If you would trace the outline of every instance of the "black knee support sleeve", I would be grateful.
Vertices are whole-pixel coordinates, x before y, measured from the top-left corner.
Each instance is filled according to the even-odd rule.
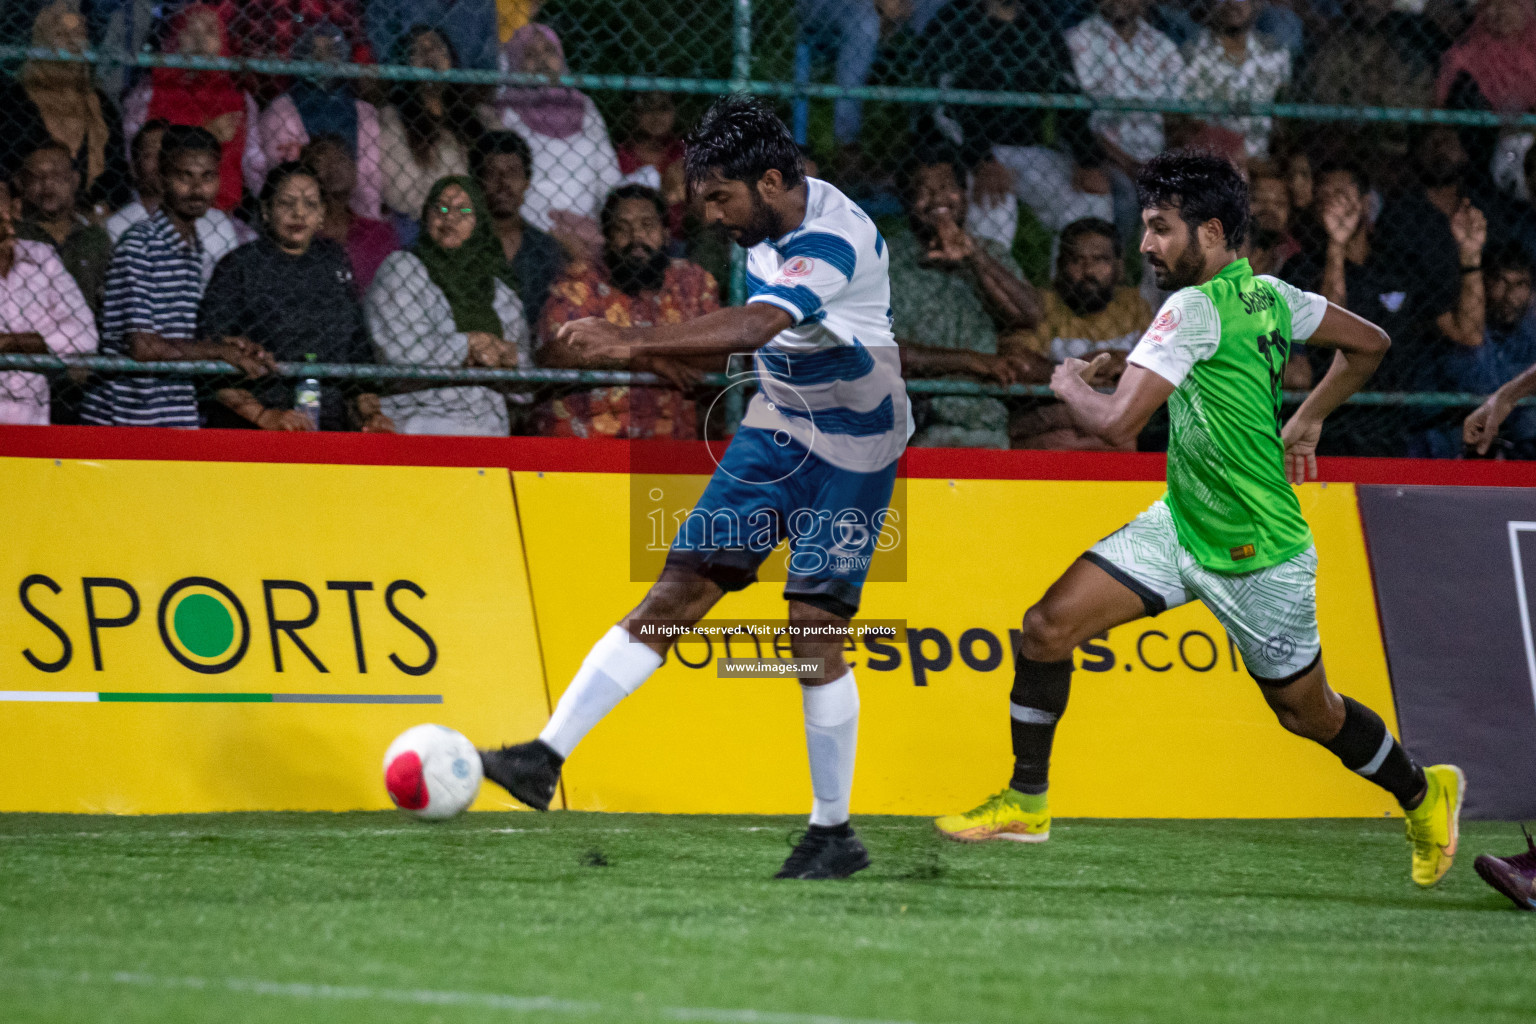
[[[1009,787],[1028,794],[1043,794],[1047,790],[1050,754],[1057,722],[1067,707],[1073,663],[1070,659],[1058,662],[1039,662],[1020,657],[1016,661],[1015,681],[1010,696],[1010,717],[1015,766]]]

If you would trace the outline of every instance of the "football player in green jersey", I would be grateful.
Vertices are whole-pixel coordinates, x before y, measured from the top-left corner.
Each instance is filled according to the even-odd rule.
[[[973,811],[936,819],[940,832],[954,840],[1040,842],[1049,836],[1047,773],[1055,727],[1068,702],[1074,647],[1115,626],[1199,599],[1221,622],[1284,728],[1321,744],[1356,772],[1392,793],[1406,810],[1414,882],[1432,886],[1450,869],[1465,781],[1455,766],[1419,767],[1371,709],[1331,689],[1324,673],[1315,610],[1316,549],[1292,486],[1316,475],[1315,455],[1323,420],[1371,377],[1391,343],[1382,329],[1327,301],[1269,276],[1257,276],[1239,255],[1249,220],[1249,194],[1240,173],[1222,157],[1174,151],[1146,163],[1137,181],[1146,232],[1141,246],[1162,288],[1173,292],[1134,350],[1112,395],[1093,388],[1098,365],[1070,358],[1055,370],[1051,385],[1078,427],[1117,446],[1136,437],[1159,405],[1169,404],[1170,427],[1166,492],[1150,509],[1082,555],[1025,615],[1010,702],[1015,768],[1008,787]],[[1286,423],[1282,421],[1281,379],[1293,340],[1336,350],[1330,370]]]

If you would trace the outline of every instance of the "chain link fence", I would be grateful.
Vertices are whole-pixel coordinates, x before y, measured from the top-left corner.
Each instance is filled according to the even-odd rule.
[[[1396,343],[1379,375],[1324,433],[1334,454],[1461,456],[1459,422],[1481,397],[1536,361],[1531,269],[1535,257],[1536,7],[1528,0],[1050,0],[219,0],[14,0],[0,9],[0,270],[0,421],[692,438],[731,430],[726,361],[583,364],[553,340],[561,322],[594,314],[622,324],[677,322],[747,298],[740,251],[699,223],[682,186],[680,139],[716,95],[742,89],[770,97],[803,146],[810,169],[860,201],[891,247],[894,316],[920,421],[915,444],[1088,448],[1043,387],[1053,362],[1102,350],[1128,352],[1163,300],[1140,254],[1135,169],[1162,149],[1192,145],[1224,153],[1248,171],[1254,217],[1244,251],[1257,270],[1321,293],[1387,328]],[[1536,450],[1536,415],[1523,408],[1506,423],[1501,454],[1523,458]],[[1298,345],[1285,379],[1297,402],[1327,363]],[[999,301],[993,271],[1028,281],[1028,303]],[[1153,422],[1138,445],[1159,448],[1167,428]]]

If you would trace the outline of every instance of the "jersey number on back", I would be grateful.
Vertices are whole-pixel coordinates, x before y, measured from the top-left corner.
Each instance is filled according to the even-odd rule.
[[[1273,331],[1267,334],[1258,336],[1256,342],[1260,354],[1266,361],[1269,372],[1277,435],[1282,428],[1282,389],[1285,366],[1289,356],[1289,341],[1278,331]]]

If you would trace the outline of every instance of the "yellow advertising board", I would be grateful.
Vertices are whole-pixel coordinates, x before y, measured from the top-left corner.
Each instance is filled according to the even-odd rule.
[[[0,520],[7,524],[0,552],[0,780],[0,810],[132,813],[273,809],[336,810],[389,807],[381,776],[382,753],[395,735],[418,722],[441,722],[485,745],[536,732],[549,713],[509,478],[505,469],[76,460],[0,458]],[[477,807],[511,805],[488,786]]]
[[[915,479],[907,480],[906,581],[868,584],[861,617],[906,620],[908,645],[860,645],[851,653],[863,707],[853,803],[855,813],[933,814],[967,808],[1005,785],[1011,770],[1007,706],[1013,671],[1009,629],[1016,629],[1024,611],[1084,548],[1129,520],[1162,492],[1158,483]],[[1058,734],[1053,764],[1052,811],[1061,816],[1152,817],[1377,816],[1394,812],[1392,797],[1346,770],[1327,752],[1280,729],[1213,616],[1194,604],[1114,630],[1078,653],[1070,706]],[[803,812],[811,801],[798,686],[793,681],[716,678],[720,642],[691,639],[682,643],[659,672],[591,733],[564,768],[565,794],[571,807],[591,810],[687,812]],[[518,472],[513,475],[548,680],[558,698],[593,642],[644,595],[648,581],[630,578],[629,478],[621,474]],[[1334,686],[1375,708],[1395,729],[1390,689],[1352,486],[1315,484],[1299,491],[1320,552],[1319,605],[1325,662]],[[723,599],[712,619],[782,618],[781,584],[763,583]]]

